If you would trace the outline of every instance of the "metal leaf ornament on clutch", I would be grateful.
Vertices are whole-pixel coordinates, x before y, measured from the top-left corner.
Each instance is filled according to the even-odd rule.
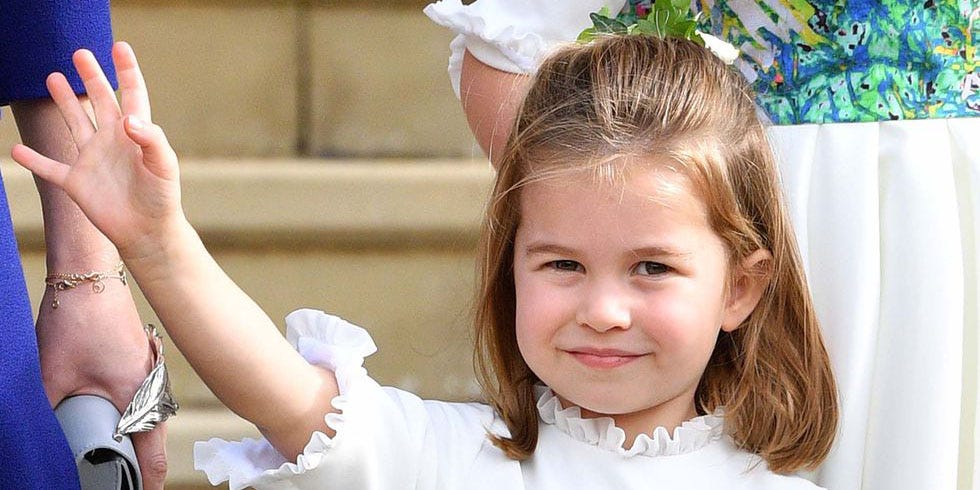
[[[164,360],[162,339],[153,325],[148,325],[145,329],[153,347],[155,357],[154,366],[135,394],[133,400],[128,406],[117,425],[114,438],[119,441],[127,434],[152,430],[157,424],[176,414],[179,405],[172,395],[169,378]]]

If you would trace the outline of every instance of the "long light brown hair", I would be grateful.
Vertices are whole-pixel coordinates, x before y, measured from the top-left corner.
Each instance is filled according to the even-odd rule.
[[[490,436],[513,460],[529,458],[538,443],[538,417],[533,385],[540,382],[519,354],[515,330],[514,239],[520,220],[520,189],[530,182],[586,169],[605,176],[625,170],[605,163],[620,156],[653,156],[670,158],[685,173],[705,204],[711,226],[727,246],[730,271],[754,250],[765,249],[773,254],[765,272],[770,279],[760,303],[740,327],[731,333],[721,332],[694,396],[698,412],[711,413],[723,406],[726,429],[737,445],[762,457],[774,472],[785,473],[816,467],[826,457],[835,436],[838,419],[836,386],[807,287],[801,262],[779,186],[777,168],[749,90],[741,76],[703,48],[688,40],[634,36],[613,36],[582,45],[569,45],[548,58],[541,66],[520,109],[499,167],[485,221],[480,249],[480,286],[476,303],[475,362],[483,392],[509,428],[510,437]]]

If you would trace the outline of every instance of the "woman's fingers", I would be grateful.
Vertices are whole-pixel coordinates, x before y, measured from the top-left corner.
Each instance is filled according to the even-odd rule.
[[[89,98],[93,106],[95,114],[97,128],[110,124],[120,117],[120,110],[113,90],[94,55],[88,50],[83,49],[75,52],[73,56],[73,61],[77,71],[82,80]]]
[[[147,490],[154,490],[163,489],[167,473],[166,434],[166,423],[162,422],[151,431],[131,434],[139,465],[143,486]]]
[[[113,47],[112,54],[119,83],[122,114],[127,115],[133,115],[144,121],[151,122],[151,113],[147,89],[134,52],[131,46],[124,42],[117,42]]]
[[[22,144],[16,144],[11,151],[11,156],[16,162],[44,180],[53,184],[59,187],[63,187],[65,181],[70,168],[68,165],[62,163],[51,159],[40,154],[34,150]]]
[[[52,73],[46,80],[47,88],[66,123],[69,129],[76,146],[81,146],[90,139],[95,130],[94,124],[80,102],[64,75],[60,73]]]

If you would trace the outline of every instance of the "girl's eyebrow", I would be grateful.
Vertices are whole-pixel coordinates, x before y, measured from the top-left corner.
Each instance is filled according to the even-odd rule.
[[[533,242],[524,247],[525,255],[542,255],[546,254],[567,256],[576,254],[575,250],[557,244],[542,242]]]
[[[631,250],[630,253],[635,256],[640,257],[659,257],[682,258],[686,258],[692,254],[689,252],[682,252],[666,246],[650,246]]]
[[[630,250],[627,252],[636,257],[660,257],[683,258],[690,256],[690,252],[682,252],[666,246],[647,246]],[[525,255],[550,254],[568,256],[572,256],[578,254],[575,250],[558,244],[543,242],[531,242],[525,249]]]

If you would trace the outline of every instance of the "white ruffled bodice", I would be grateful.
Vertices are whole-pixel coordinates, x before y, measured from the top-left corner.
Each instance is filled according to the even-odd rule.
[[[674,456],[699,450],[723,436],[724,420],[720,415],[703,415],[684,422],[680,426],[676,427],[672,435],[663,427],[657,427],[653,432],[653,437],[640,433],[629,448],[625,447],[626,435],[624,430],[616,426],[612,418],[607,417],[591,418],[582,418],[580,407],[574,406],[563,408],[558,397],[547,387],[540,386],[535,388],[538,396],[537,408],[542,422],[553,426],[558,430],[576,440],[624,457],[645,456],[649,457],[664,456]]]
[[[307,361],[335,372],[341,393],[331,403],[340,412],[325,414],[326,424],[337,433],[331,438],[317,431],[295,462],[287,461],[264,439],[246,439],[235,443],[216,439],[195,443],[195,467],[205,472],[212,485],[227,481],[231,488],[418,490],[451,490],[609,488],[611,483],[622,489],[651,487],[680,488],[813,489],[813,485],[802,479],[771,474],[757,456],[736,449],[724,435],[722,418],[715,415],[697,417],[676,428],[671,436],[663,427],[637,438],[629,449],[624,449],[625,433],[608,418],[582,418],[578,407],[564,408],[548,387],[538,386],[539,443],[534,456],[522,462],[509,459],[486,438],[488,431],[501,436],[509,435],[505,426],[487,405],[475,403],[451,403],[422,400],[408,392],[379,386],[363,368],[364,358],[377,350],[367,331],[321,311],[299,310],[287,316],[287,339]]]

